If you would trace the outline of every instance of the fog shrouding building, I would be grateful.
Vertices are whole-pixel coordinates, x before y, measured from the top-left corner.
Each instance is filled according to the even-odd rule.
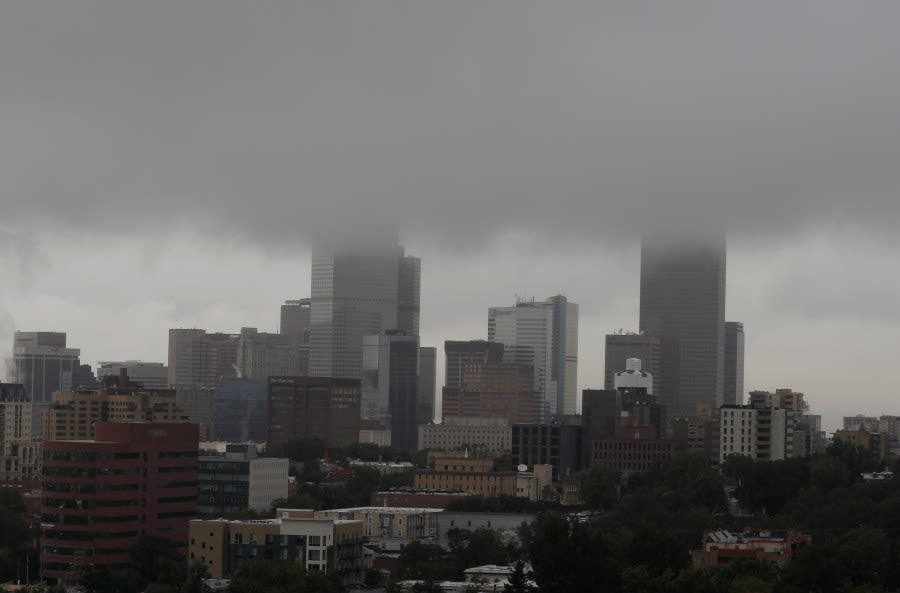
[[[97,380],[102,383],[106,376],[119,376],[123,368],[132,382],[137,383],[148,389],[166,389],[168,385],[168,370],[165,364],[160,362],[147,362],[135,360],[127,361],[103,361],[98,363],[97,374]]]
[[[269,377],[268,382],[268,443],[281,442],[318,435],[330,445],[342,446],[358,442],[360,427],[360,381],[356,379],[316,377]]]
[[[661,351],[659,338],[635,333],[624,333],[610,334],[606,335],[605,344],[605,366],[604,389],[608,390],[615,389],[615,378],[616,374],[626,369],[627,360],[633,358],[640,359],[644,370],[658,378],[659,371]]]
[[[725,338],[724,353],[725,357],[724,368],[724,378],[723,399],[725,404],[737,405],[742,403],[744,391],[744,337],[743,322],[725,322]]]
[[[168,378],[169,386],[184,385],[211,385],[220,379],[237,377],[237,356],[239,341],[239,335],[219,333],[208,333],[202,329],[170,329],[168,349]]]
[[[420,260],[404,255],[404,249],[394,241],[375,241],[364,245],[357,245],[354,249],[332,250],[317,247],[312,257],[310,316],[310,376],[360,379],[363,360],[363,337],[377,335],[387,330],[398,330],[409,336],[419,336],[419,320]]]
[[[640,330],[642,334],[661,338],[661,364],[657,371],[656,394],[672,416],[687,416],[695,413],[698,405],[717,407],[723,403],[724,374],[726,247],[724,237],[679,239],[646,236],[642,243],[640,293]]]
[[[493,307],[488,310],[488,341],[502,343],[504,347],[503,362],[532,365],[534,371],[534,391],[540,394],[542,401],[541,417],[575,414],[579,408],[577,383],[578,305],[570,302],[563,296],[553,296],[542,302],[522,301],[511,307]]]

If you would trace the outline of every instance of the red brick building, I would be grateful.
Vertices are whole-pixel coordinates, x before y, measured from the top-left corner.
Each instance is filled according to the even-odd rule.
[[[766,530],[749,528],[741,532],[717,531],[704,531],[702,549],[691,551],[692,563],[695,568],[726,568],[729,563],[740,560],[757,560],[770,561],[782,568],[803,549],[812,543],[812,537],[795,530]]]
[[[370,502],[371,506],[384,507],[423,508],[444,508],[452,501],[470,498],[472,494],[462,491],[442,490],[429,490],[400,489],[396,490],[371,493]]]
[[[272,443],[313,436],[317,436],[334,446],[343,446],[358,442],[360,427],[361,382],[357,379],[317,377],[268,377],[268,442]]]
[[[81,565],[90,564],[96,568],[125,569],[131,567],[130,551],[142,535],[170,537],[186,551],[189,521],[197,516],[198,425],[186,423],[96,423],[94,441],[45,441],[43,445],[41,541],[41,578],[53,582],[74,580]]]
[[[686,442],[681,440],[652,438],[649,432],[642,438],[617,438],[595,439],[592,444],[591,465],[600,464],[624,471],[644,472],[672,458],[676,453],[686,450]],[[632,429],[638,431],[642,429]]]

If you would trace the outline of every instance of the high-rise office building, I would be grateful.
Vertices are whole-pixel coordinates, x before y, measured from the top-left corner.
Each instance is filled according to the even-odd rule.
[[[417,258],[405,256],[403,248],[394,241],[374,241],[339,250],[318,248],[313,252],[310,315],[310,375],[324,377],[361,378],[364,336],[377,335],[387,330],[399,330],[409,336],[419,336],[419,291],[420,263]]]
[[[210,385],[223,378],[233,378],[237,376],[237,354],[239,342],[239,335],[219,333],[208,333],[202,329],[169,329],[168,362],[168,381],[170,386],[185,385]]]
[[[542,302],[520,302],[514,307],[497,307],[489,309],[488,322],[488,340],[504,344],[504,362],[532,365],[534,372],[534,391],[540,393],[543,400],[542,415],[546,418],[556,415],[569,415],[577,413],[579,407],[577,385],[578,305],[561,296],[553,296]]]
[[[723,399],[725,404],[741,404],[743,400],[744,388],[744,337],[743,322],[725,322],[724,367],[724,378]]]
[[[654,376],[659,377],[660,353],[660,338],[633,333],[619,333],[606,335],[605,346],[605,366],[604,389],[608,390],[615,389],[615,378],[616,374],[626,369],[627,359],[636,358],[642,360],[642,368]],[[653,393],[652,389],[648,392]]]
[[[724,372],[726,247],[724,237],[679,239],[655,236],[645,238],[642,244],[641,265],[640,330],[642,334],[661,338],[661,362],[655,387],[661,403],[665,404],[671,416],[687,416],[695,413],[698,405],[717,407],[723,403]]]
[[[498,363],[503,361],[504,344],[482,340],[472,340],[470,341],[445,341],[444,346],[446,363],[445,364],[445,387],[452,388],[461,386],[463,377],[463,371],[466,365],[472,363]]]
[[[148,389],[166,389],[168,385],[168,370],[165,364],[160,362],[146,362],[135,360],[127,361],[104,361],[98,363],[97,374],[97,381],[102,382],[106,376],[118,377],[123,369],[131,381],[139,384]]]
[[[268,432],[267,443],[286,442],[290,440],[314,436],[320,437],[330,445],[341,446],[358,442],[360,426],[360,379],[313,377],[269,377],[268,382]]]
[[[436,408],[436,365],[437,351],[435,347],[427,347],[419,346],[419,352],[417,402],[416,420],[417,424],[432,423],[434,419]]]
[[[304,344],[308,344],[309,340],[310,314],[310,299],[287,300],[281,307],[280,322],[279,333],[290,336],[299,337]]]
[[[32,438],[41,439],[41,416],[50,405],[54,391],[69,391],[78,386],[74,384],[80,364],[80,349],[66,347],[66,332],[25,332],[17,331],[14,336],[13,351],[15,370],[15,382],[23,385],[32,404]]]
[[[244,379],[223,379],[215,383],[213,394],[211,438],[218,441],[225,441],[231,443],[264,442],[266,438],[268,417],[267,410],[267,381]]]
[[[542,416],[543,402],[539,394],[534,391],[533,381],[534,371],[530,365],[513,363],[470,363],[465,365],[461,384],[456,387],[444,387],[442,394],[442,418],[446,420],[459,417],[501,419],[511,423],[539,422]]]
[[[377,335],[365,336],[363,340],[362,397],[361,411],[363,419],[380,421],[385,428],[391,428],[391,446],[409,450],[416,448],[417,424],[418,358],[419,354],[418,337],[404,335],[400,330],[390,330]]]
[[[302,342],[302,336],[278,333],[259,332],[256,328],[244,327],[239,334],[237,353],[237,372],[240,377],[264,381],[270,376],[307,376],[309,371],[309,346]]]

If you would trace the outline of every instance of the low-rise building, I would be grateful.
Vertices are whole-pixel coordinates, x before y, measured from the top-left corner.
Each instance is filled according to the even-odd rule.
[[[723,568],[734,562],[742,560],[757,560],[770,562],[782,568],[803,549],[812,543],[811,536],[792,530],[776,530],[746,529],[742,532],[718,531],[704,531],[702,549],[691,551],[692,563],[695,568]]]
[[[450,502],[471,498],[472,494],[458,490],[426,490],[411,488],[397,488],[390,491],[373,493],[370,498],[371,505],[378,507],[384,506],[389,507],[430,508],[445,508]]]
[[[277,509],[276,519],[247,521],[231,521],[220,519],[191,521],[189,560],[203,562],[213,578],[227,578],[232,576],[238,565],[244,558],[261,558],[296,562],[309,571],[318,571],[328,575],[334,575],[343,586],[362,584],[364,573],[362,544],[364,536],[363,521],[317,518],[314,511],[303,509]]]
[[[414,475],[413,487],[419,489],[447,489],[460,490],[485,497],[504,496],[526,497],[530,500],[542,499],[546,488],[552,486],[552,467],[548,465],[534,465],[531,471],[491,471],[493,463],[489,461],[491,468],[482,468],[481,462],[486,460],[459,459],[457,464],[446,466],[454,469],[417,470]]]
[[[523,525],[533,523],[536,518],[536,514],[530,513],[499,513],[477,512],[455,512],[445,511],[438,516],[440,544],[445,547],[448,545],[450,532],[456,530],[475,531],[481,529],[497,530],[505,541],[518,541],[519,531]]]
[[[199,462],[198,489],[199,489],[198,510],[201,515],[210,517],[221,516],[234,511],[244,510],[267,511],[275,500],[288,498],[288,482],[289,460],[285,458],[257,457],[257,449],[255,444],[228,444],[224,455],[205,455],[200,457]]]
[[[474,449],[493,451],[510,451],[512,439],[512,428],[506,418],[448,416],[443,418],[441,424],[423,424],[419,426],[419,448],[426,450],[453,450],[468,447]]]
[[[399,551],[404,545],[414,541],[437,542],[439,534],[438,516],[444,511],[440,508],[417,508],[377,507],[364,507],[322,510],[315,513],[316,518],[362,521],[364,528],[364,534],[370,542],[387,551]]]
[[[841,442],[848,443],[855,446],[864,448],[880,459],[886,458],[890,452],[890,443],[887,433],[871,432],[861,428],[857,430],[839,430],[834,433],[834,439]]]

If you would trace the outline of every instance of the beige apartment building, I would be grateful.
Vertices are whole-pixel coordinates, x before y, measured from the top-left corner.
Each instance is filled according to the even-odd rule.
[[[174,390],[147,389],[129,381],[127,375],[122,374],[117,377],[106,377],[100,389],[56,393],[49,409],[43,413],[42,434],[44,440],[90,440],[94,438],[94,425],[98,422],[189,422],[188,417],[178,408]]]
[[[28,399],[23,385],[0,383],[0,482],[16,481],[37,479],[40,475],[40,464],[39,443],[31,439],[32,405]]]
[[[229,578],[243,559],[257,558],[292,561],[302,565],[306,571],[316,571],[335,576],[345,587],[362,584],[364,574],[362,546],[364,535],[363,521],[317,518],[314,511],[306,509],[277,509],[276,519],[240,521],[232,521],[223,519],[191,521],[189,529],[189,562],[198,561],[205,564],[211,576],[218,579]]]

